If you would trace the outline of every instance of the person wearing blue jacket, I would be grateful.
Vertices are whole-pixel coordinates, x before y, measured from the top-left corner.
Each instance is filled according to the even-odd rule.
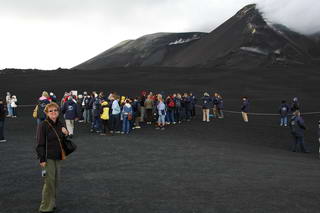
[[[280,122],[280,126],[285,126],[286,128],[288,121],[288,115],[290,111],[290,109],[288,105],[284,99],[281,103],[280,108],[279,106]]]
[[[74,124],[75,120],[77,121],[79,116],[78,115],[78,107],[76,102],[71,95],[70,97],[69,95],[67,102],[64,103],[62,110],[62,114],[64,114],[64,117],[66,122],[66,126],[69,133],[69,137],[72,138],[74,134]]]
[[[248,114],[249,106],[249,102],[247,97],[243,97],[242,100],[242,104],[241,109],[242,117],[245,123],[246,122],[247,124],[248,120]]]
[[[293,152],[297,152],[298,151],[298,147],[300,147],[300,151],[306,153],[310,152],[306,149],[304,142],[304,132],[306,129],[306,127],[303,119],[300,114],[300,110],[299,112],[298,110],[294,112],[290,122],[290,125],[291,133],[294,139],[294,142],[292,150]]]
[[[202,105],[203,117],[203,122],[210,122],[209,116],[211,101],[211,99],[208,93],[206,92],[205,91],[204,95],[201,100]]]
[[[122,134],[129,134],[130,130],[130,122],[132,121],[133,117],[133,109],[130,103],[130,100],[128,99],[126,99],[121,112],[121,120],[123,121],[122,124]]]

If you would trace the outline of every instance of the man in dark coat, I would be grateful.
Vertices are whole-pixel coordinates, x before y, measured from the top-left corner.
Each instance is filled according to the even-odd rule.
[[[292,150],[293,152],[297,152],[299,147],[301,152],[307,153],[309,152],[306,148],[304,142],[304,132],[306,129],[306,127],[304,121],[300,115],[300,111],[296,111],[293,113],[293,117],[291,119],[290,123],[291,133],[294,139],[294,142]]]

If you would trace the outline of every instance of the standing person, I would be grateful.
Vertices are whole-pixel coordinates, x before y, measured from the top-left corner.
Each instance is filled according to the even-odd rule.
[[[158,116],[158,125],[157,129],[159,129],[164,130],[165,122],[166,110],[166,106],[163,101],[162,95],[159,94],[157,98],[158,102],[157,106]]]
[[[210,106],[211,100],[209,94],[206,92],[205,92],[201,100],[202,102],[202,108],[203,118],[203,122],[210,122],[209,114],[210,112]]]
[[[120,133],[120,123],[121,109],[119,103],[120,97],[117,95],[113,95],[112,97],[111,114],[111,123],[110,127],[111,131],[109,132],[114,133]]]
[[[129,99],[126,99],[125,102],[124,106],[123,106],[121,114],[122,126],[122,134],[129,134],[130,128],[130,123],[132,119],[133,115],[132,117],[133,112],[131,104]]]
[[[219,105],[218,93],[214,93],[214,95],[212,99],[213,107],[213,117],[216,118],[218,117],[218,103]]]
[[[196,115],[196,106],[197,100],[194,94],[193,96],[193,93],[190,93],[190,95],[189,95],[191,100],[191,104],[192,108],[191,112],[191,116],[193,119]]]
[[[247,97],[243,97],[242,100],[242,104],[241,109],[242,117],[245,123],[246,122],[247,124],[248,120],[248,114],[249,106],[249,102]]]
[[[12,117],[15,118],[17,117],[17,106],[18,108],[17,103],[18,101],[16,96],[14,94],[11,99],[11,103],[12,113]]]
[[[175,99],[174,97],[175,105],[175,111],[176,119],[175,117],[176,122],[180,124],[181,122],[182,124],[183,114],[182,116],[183,111],[182,106],[182,98],[180,93],[177,93]]]
[[[218,96],[218,105],[217,103],[218,117],[219,119],[223,119],[224,118],[223,107],[224,107],[223,103],[223,99],[221,95],[219,93]]]
[[[139,99],[139,97],[136,97],[133,102],[132,104],[133,116],[133,123],[132,128],[134,129],[138,129],[142,127],[140,127],[141,115],[141,110],[138,110],[142,108],[140,107],[141,101]]]
[[[280,120],[280,126],[285,126],[286,128],[288,121],[288,116],[290,109],[288,105],[285,100],[282,100],[281,104],[279,108]]]
[[[91,132],[101,133],[101,121],[100,117],[101,107],[101,97],[103,96],[98,96],[98,94],[96,93],[94,93],[94,98],[92,100],[92,119]]]
[[[78,120],[78,111],[76,102],[74,101],[72,96],[69,96],[68,100],[64,103],[62,110],[62,112],[64,115],[66,123],[66,126],[69,133],[69,137],[72,138],[74,134],[74,122]]]
[[[4,137],[4,128],[6,113],[6,109],[5,104],[1,98],[0,101],[0,143],[2,143],[6,142],[5,138]]]
[[[44,109],[47,119],[39,124],[39,126],[37,129],[37,145],[36,150],[38,157],[40,160],[40,164],[42,171],[44,182],[42,193],[42,199],[41,204],[39,210],[41,212],[53,212],[56,207],[56,197],[60,172],[60,168],[61,160],[65,160],[65,154],[61,142],[64,136],[68,136],[68,132],[63,123],[59,119],[59,106],[53,102],[46,105],[45,110]]]
[[[145,113],[145,108],[144,104],[147,97],[147,93],[146,91],[142,91],[140,99],[140,114],[141,112],[140,118],[140,122],[144,122],[145,121],[145,117],[146,111]]]
[[[50,97],[51,101],[57,103],[57,99],[56,95],[52,92],[50,92]]]
[[[109,104],[106,100],[102,100],[101,106],[100,117],[102,124],[102,131],[101,135],[106,135],[107,131],[108,128],[108,130],[110,129],[109,126],[109,114],[110,108]]]
[[[294,142],[292,150],[293,152],[297,152],[299,148],[297,147],[300,147],[300,151],[306,153],[310,152],[306,149],[304,142],[304,132],[306,129],[305,123],[300,114],[300,110],[299,112],[298,110],[294,112],[290,122],[291,133],[294,139]]]
[[[147,124],[151,124],[153,119],[153,113],[154,105],[154,101],[152,97],[152,95],[149,95],[145,101],[144,104],[145,109],[146,113],[146,118]]]
[[[167,111],[167,115],[166,115],[168,123],[166,124],[176,124],[174,116],[175,107],[175,103],[173,97],[169,96],[166,99]]]
[[[92,121],[92,106],[91,101],[92,97],[91,96],[86,93],[88,92],[84,92],[84,98],[82,104],[84,110],[83,115],[84,119],[84,123],[91,123]]]
[[[192,107],[191,99],[189,95],[187,94],[189,93],[184,93],[184,97],[183,101],[184,99],[185,111],[185,115],[186,121],[191,121]]]
[[[83,118],[84,110],[84,109],[82,105],[83,101],[84,98],[82,94],[79,94],[77,100],[76,99],[77,105],[79,120],[79,122],[84,122],[84,116]]]
[[[37,119],[37,123],[38,125],[43,121],[46,119],[46,115],[44,111],[45,108],[47,104],[49,104],[51,99],[50,98],[47,92],[45,91],[43,91],[41,96],[38,101],[37,114],[36,112],[37,116],[36,115]]]
[[[300,104],[298,98],[296,97],[294,97],[292,101],[291,108],[291,112],[293,112],[297,111],[297,110],[301,112]]]
[[[10,92],[7,92],[6,98],[7,110],[8,114],[7,117],[12,117],[12,113],[11,100],[11,96]]]

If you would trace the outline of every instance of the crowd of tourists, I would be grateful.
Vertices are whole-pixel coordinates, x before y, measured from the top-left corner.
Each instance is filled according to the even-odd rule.
[[[79,94],[75,91],[65,92],[62,99],[59,101],[54,93],[43,91],[37,102],[33,112],[33,116],[37,121],[37,132],[36,137],[37,143],[36,150],[42,170],[42,175],[44,178],[44,183],[42,193],[42,200],[39,209],[40,212],[53,212],[56,208],[56,195],[60,173],[60,168],[61,160],[65,159],[67,154],[62,144],[66,137],[72,138],[74,134],[75,122],[86,124],[92,133],[97,133],[101,135],[122,134],[129,134],[132,130],[141,128],[142,124],[147,125],[154,125],[157,130],[165,130],[165,126],[180,124],[183,122],[190,122],[196,115],[196,107],[201,107],[202,111],[202,122],[210,122],[210,118],[224,119],[223,109],[224,105],[222,96],[216,92],[211,96],[206,91],[200,99],[191,93],[175,93],[168,95],[161,93],[155,94],[152,92],[143,91],[140,96],[134,97],[129,97],[121,96],[114,92],[107,95],[103,92],[95,92]],[[292,150],[294,152],[300,151],[305,153],[309,152],[304,143],[304,132],[306,128],[304,121],[300,113],[301,108],[298,98],[294,98],[290,107],[284,99],[279,108],[280,126],[290,126],[291,132],[294,139]],[[3,134],[5,117],[16,118],[17,99],[15,95],[11,96],[8,92],[5,100],[0,98],[0,142],[6,142]],[[248,97],[242,97],[241,112],[243,121],[248,124],[249,101]],[[288,115],[293,115],[288,123]],[[320,132],[320,120],[319,122],[319,134]]]

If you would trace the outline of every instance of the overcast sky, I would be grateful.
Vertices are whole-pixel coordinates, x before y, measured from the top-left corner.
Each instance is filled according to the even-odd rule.
[[[0,69],[7,68],[24,68],[55,69],[59,67],[70,68],[89,59],[107,49],[124,40],[137,38],[144,35],[159,32],[177,32],[196,31],[209,32],[232,16],[243,7],[250,3],[258,3],[259,8],[263,11],[268,21],[281,23],[302,33],[312,33],[320,31],[320,0],[188,0],[58,0],[0,0]]]

